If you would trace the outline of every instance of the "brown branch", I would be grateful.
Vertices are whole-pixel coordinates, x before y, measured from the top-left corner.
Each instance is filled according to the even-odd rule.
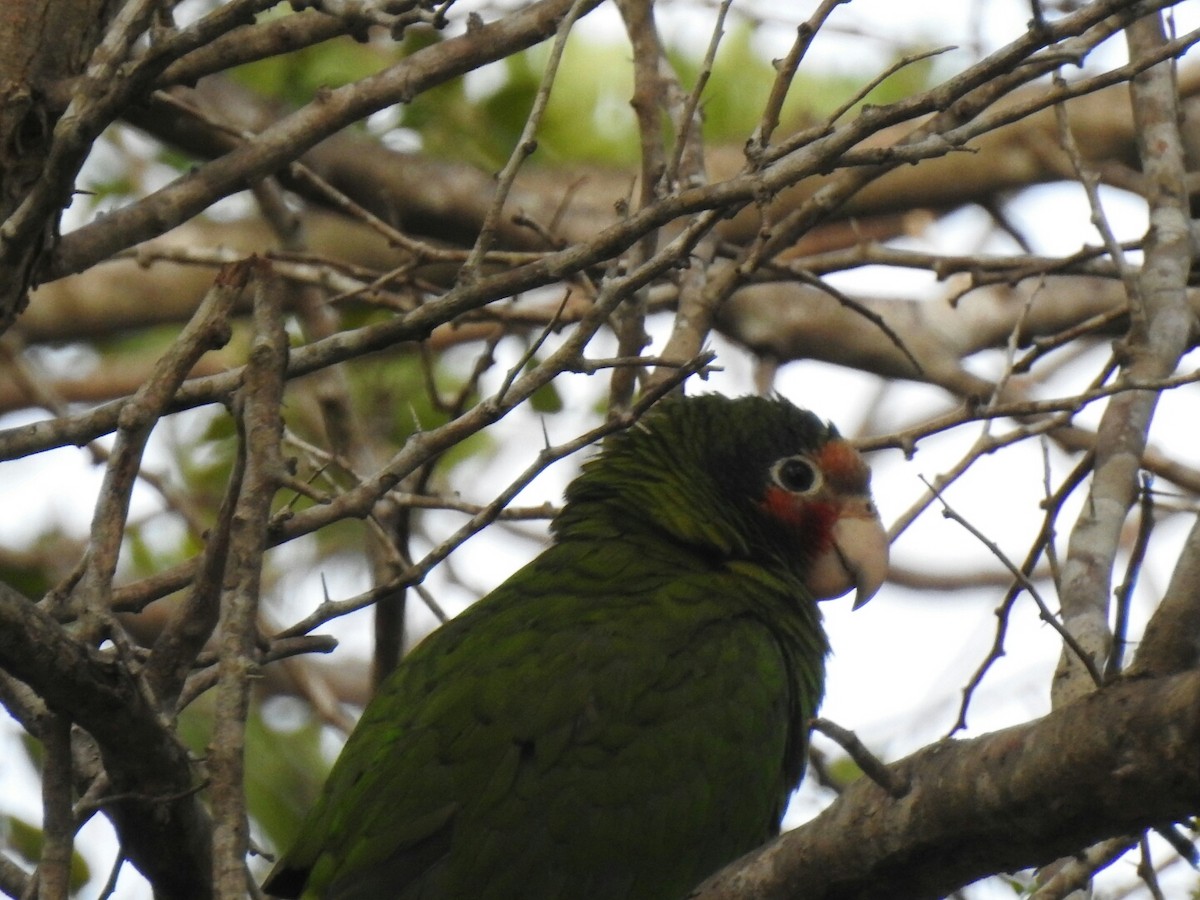
[[[70,885],[70,868],[75,827],[72,805],[71,722],[63,716],[52,716],[42,734],[43,756],[42,760],[43,846],[36,874],[39,900],[68,900]]]
[[[890,766],[897,779],[912,786],[906,796],[897,800],[869,779],[859,779],[815,819],[723,870],[691,894],[691,900],[846,900],[879,897],[882,885],[887,895],[915,900],[942,897],[986,875],[1039,865],[1101,840],[1192,815],[1200,808],[1200,671],[1167,678],[1121,681],[1066,705],[1042,719],[966,741],[941,741]]]
[[[162,894],[180,900],[208,900],[210,896],[210,826],[206,811],[193,792],[195,784],[188,753],[158,716],[133,676],[109,653],[98,652],[69,636],[49,615],[0,582],[0,667],[33,688],[53,711],[80,725],[95,738],[114,791],[127,796],[106,808],[127,856]]]
[[[109,214],[102,223],[85,226],[63,238],[51,266],[56,277],[78,272],[124,248],[155,236],[201,212],[216,200],[276,171],[328,136],[382,108],[405,101],[438,84],[537,43],[555,33],[561,19],[573,5],[572,0],[540,0],[505,17],[419,51],[386,70],[355,83],[322,93],[316,100],[262,131],[255,139],[202,166],[130,206]],[[600,0],[590,0],[585,9],[597,6]]]
[[[244,266],[233,266],[221,274],[187,326],[154,367],[150,377],[124,406],[118,419],[116,440],[109,456],[92,523],[84,573],[72,597],[77,614],[81,610],[94,619],[87,628],[94,640],[103,630],[102,622],[108,614],[113,579],[126,526],[131,496],[150,434],[194,364],[206,350],[223,346],[230,336],[228,317],[235,300],[244,286],[248,269]]]
[[[1185,671],[1200,665],[1200,516],[1194,523],[1178,559],[1166,592],[1147,626],[1131,668],[1133,673],[1162,675]]]
[[[30,894],[34,888],[34,882],[32,876],[26,873],[24,869],[4,855],[0,855],[0,891],[11,897],[24,897]]]
[[[645,210],[671,189],[665,180],[667,164],[666,137],[662,119],[672,111],[672,97],[679,94],[679,85],[669,64],[657,27],[654,4],[641,2],[617,2],[632,51],[633,92],[630,102],[637,124],[640,169],[636,195],[617,202],[617,213]],[[648,301],[643,289],[632,296],[614,312],[611,328],[618,343],[618,355],[639,355],[650,342],[645,323]],[[612,373],[608,386],[607,408],[611,417],[627,410],[634,396],[640,371],[630,368]],[[653,254],[661,237],[657,230],[648,230],[624,252],[625,265],[638,265]]]
[[[5,174],[0,183],[0,222],[6,221],[42,180],[59,113],[45,98],[56,86],[80,75],[113,15],[120,9],[120,5],[103,0],[8,0],[0,17],[0,169]],[[0,238],[0,257],[17,271],[13,282],[20,286],[36,276],[41,253],[53,238],[53,229],[40,222],[24,247],[7,246],[7,231]],[[7,328],[26,303],[24,287],[7,292],[0,304],[0,333]]]
[[[237,405],[240,437],[245,443],[245,473],[232,519],[219,631],[218,683],[209,764],[212,781],[214,887],[218,896],[241,897],[249,881],[246,865],[249,837],[244,778],[245,729],[258,635],[257,623],[263,555],[269,543],[268,532],[272,501],[285,469],[280,450],[283,426],[281,409],[284,391],[288,338],[284,330],[281,285],[263,264],[255,286],[254,320],[256,332]]]
[[[261,23],[244,25],[184,55],[163,70],[156,82],[160,86],[176,84],[193,84],[204,76],[218,73],[239,65],[299,50],[347,33],[350,27],[344,20],[309,9],[304,9],[293,14]]]
[[[1137,279],[1137,296],[1130,296],[1131,320],[1121,378],[1134,383],[1170,375],[1190,345],[1197,318],[1188,302],[1187,287],[1192,258],[1185,162],[1173,62],[1158,62],[1132,79],[1131,96],[1142,164],[1148,182],[1151,227],[1147,238],[1144,264]],[[1111,640],[1108,615],[1113,565],[1123,523],[1137,495],[1137,475],[1159,394],[1154,391],[1137,391],[1115,396],[1106,408],[1098,430],[1094,476],[1089,494],[1069,540],[1061,597],[1063,621],[1094,662],[1107,658]],[[1125,32],[1132,62],[1151,57],[1167,41],[1161,16],[1157,14],[1134,21]],[[1076,654],[1062,654],[1052,692],[1056,702],[1091,689]]]

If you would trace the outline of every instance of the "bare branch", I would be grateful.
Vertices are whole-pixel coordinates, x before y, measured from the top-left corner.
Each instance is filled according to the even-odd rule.
[[[984,875],[1036,866],[1114,833],[1128,834],[1162,821],[1189,815],[1200,803],[1200,672],[1171,677],[1118,683],[1066,705],[1041,719],[971,740],[938,742],[890,766],[895,777],[912,788],[898,800],[868,779],[859,779],[818,817],[726,868],[691,894],[692,900],[785,900],[802,894],[807,900],[874,898],[883,884],[891,895],[912,898],[940,898]]]
[[[1130,671],[1139,674],[1149,673],[1166,674],[1185,671],[1200,665],[1200,517],[1194,523],[1182,550],[1166,592],[1147,627]]]
[[[475,279],[477,270],[494,240],[496,224],[507,201],[517,174],[522,164],[536,149],[536,134],[545,111],[566,43],[567,38],[579,17],[587,13],[595,4],[594,0],[574,0],[559,24],[534,102],[514,149],[497,179],[497,189],[475,243],[459,274],[460,281],[470,282]]]
[[[555,32],[563,15],[574,5],[574,0],[541,0],[516,13],[415,53],[386,71],[354,84],[326,92],[316,101],[265,129],[252,141],[203,166],[127,208],[108,215],[103,223],[83,227],[62,240],[52,269],[56,277],[80,271],[118,251],[153,236],[201,212],[213,202],[278,169],[326,137],[357,120],[394,103],[402,102],[449,78],[537,43]],[[593,8],[600,0],[590,0],[584,8]]]
[[[132,675],[108,653],[100,653],[67,635],[50,616],[0,582],[0,667],[34,688],[52,710],[85,728],[96,740],[112,786],[123,798],[106,807],[129,859],[167,896],[199,900],[210,897],[210,827],[207,814],[194,792],[195,784],[187,752],[159,717]]]
[[[246,855],[250,843],[244,784],[244,750],[251,677],[256,666],[258,609],[263,555],[266,549],[272,500],[284,469],[279,446],[282,435],[282,403],[288,342],[283,323],[281,285],[262,268],[255,284],[255,338],[239,403],[239,432],[245,444],[246,470],[230,526],[229,551],[220,619],[218,680],[215,717],[209,763],[212,781],[214,885],[218,896],[240,896],[247,883]]]
[[[1146,259],[1138,279],[1138,296],[1130,298],[1131,305],[1140,307],[1132,317],[1122,377],[1134,382],[1173,373],[1194,332],[1196,319],[1186,296],[1192,258],[1185,164],[1172,64],[1167,60],[1146,69],[1131,81],[1132,104],[1138,124],[1142,163],[1150,188],[1150,228],[1145,251]],[[1099,427],[1095,472],[1090,493],[1070,538],[1064,569],[1062,603],[1064,623],[1094,662],[1107,657],[1111,638],[1108,621],[1111,575],[1121,527],[1137,493],[1137,475],[1158,393],[1138,390],[1112,399]],[[1126,33],[1132,61],[1151,56],[1166,42],[1160,15],[1154,14],[1131,24]],[[1075,653],[1064,653],[1055,680],[1054,696],[1057,703],[1089,689]]]

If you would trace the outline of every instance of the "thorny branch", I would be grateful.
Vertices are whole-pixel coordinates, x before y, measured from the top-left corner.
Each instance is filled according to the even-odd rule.
[[[285,470],[280,448],[283,427],[282,412],[288,342],[284,328],[281,286],[263,265],[254,287],[254,339],[243,385],[236,402],[239,440],[244,442],[245,469],[230,526],[229,553],[221,599],[218,676],[215,717],[209,763],[214,822],[213,843],[213,884],[219,896],[240,896],[251,878],[245,863],[249,846],[249,826],[245,787],[245,730],[258,644],[257,624],[264,554],[266,550],[272,501]]]
[[[1171,374],[1191,341],[1196,318],[1187,298],[1188,277],[1193,257],[1184,157],[1173,65],[1168,59],[1144,70],[1131,80],[1132,105],[1139,128],[1140,155],[1149,190],[1150,226],[1136,293],[1130,296],[1131,318],[1120,378],[1134,382]],[[1071,534],[1064,566],[1061,598],[1064,623],[1092,661],[1102,662],[1109,653],[1111,637],[1108,620],[1111,579],[1121,528],[1137,494],[1137,475],[1159,394],[1152,391],[1135,391],[1112,398],[1099,426],[1094,475],[1085,506]],[[1133,62],[1151,55],[1167,41],[1160,15],[1134,21],[1125,32]],[[1054,695],[1058,703],[1090,689],[1080,677],[1079,655],[1064,653],[1056,676]]]

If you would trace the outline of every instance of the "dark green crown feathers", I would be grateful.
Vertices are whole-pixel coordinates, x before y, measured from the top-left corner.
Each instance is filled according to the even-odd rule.
[[[740,558],[773,549],[772,535],[764,533],[764,522],[759,508],[771,464],[786,455],[814,450],[838,436],[836,430],[811,413],[777,397],[727,397],[713,394],[665,400],[636,425],[605,440],[601,453],[587,462],[566,493],[566,505],[552,526],[559,541],[647,530],[722,556]]]

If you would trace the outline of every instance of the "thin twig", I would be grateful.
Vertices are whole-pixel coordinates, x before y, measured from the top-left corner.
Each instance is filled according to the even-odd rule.
[[[1127,563],[1125,577],[1116,591],[1112,649],[1105,668],[1106,679],[1111,679],[1121,672],[1124,664],[1124,656],[1128,640],[1127,632],[1133,592],[1149,546],[1149,542],[1155,519],[1154,514],[1153,477],[1143,472],[1141,480],[1140,514],[1137,535]]]
[[[916,63],[958,49],[952,45],[905,55],[891,64],[860,88],[828,116],[824,124],[817,128],[823,133],[827,133],[837,121],[867,97],[876,88],[890,77],[905,68]],[[764,153],[764,161],[771,162],[804,145],[810,138],[807,133],[802,132],[791,137],[773,149]]]
[[[1097,687],[1103,684],[1103,677],[1094,660],[1086,654],[1075,637],[1064,626],[1052,612],[1037,589],[1024,572],[1012,562],[999,546],[953,509],[946,501],[940,489],[936,488],[926,480],[926,484],[943,506],[943,516],[958,523],[981,542],[1010,572],[1039,608],[1040,618],[1057,631],[1069,649],[1079,657],[1080,661],[1087,669]]]
[[[1087,886],[1094,875],[1124,855],[1139,840],[1135,835],[1117,837],[1095,844],[1082,853],[1065,861],[1053,876],[1029,895],[1029,900],[1064,900],[1074,892]]]
[[[1137,873],[1149,891],[1154,900],[1166,900],[1158,881],[1147,834],[1143,833],[1138,840],[1140,852]]]
[[[666,184],[675,184],[681,176],[685,152],[692,148],[697,153],[702,152],[701,120],[697,113],[701,97],[710,77],[724,31],[724,25],[732,0],[722,0],[718,5],[716,17],[707,47],[698,72],[696,82],[687,97],[676,124],[676,138],[665,176]],[[692,172],[697,175],[702,173]]]
[[[665,394],[707,363],[710,358],[706,355],[676,370],[675,381],[665,383],[641,396],[627,414],[619,419],[610,419],[565,443],[542,449],[532,463],[502,491],[467,522],[423,557],[421,561],[401,574],[390,584],[376,586],[369,591],[347,600],[323,602],[308,616],[278,633],[275,640],[305,634],[331,620],[370,605],[389,592],[420,581],[455,549],[495,519],[513,497],[522,490],[550,464],[591,444],[608,434],[628,427]]]
[[[589,8],[588,0],[575,0],[561,21],[554,39],[533,104],[514,148],[497,178],[497,191],[488,209],[474,245],[459,273],[460,282],[469,283],[475,279],[477,271],[494,239],[499,220],[517,174],[527,158],[536,150],[536,135],[545,111],[567,40],[575,23]]]
[[[1091,211],[1091,222],[1098,232],[1130,299],[1130,313],[1136,316],[1141,306],[1136,300],[1139,291],[1136,273],[1127,261],[1122,247],[1111,227],[1098,190],[1099,178],[1086,164],[1069,122],[1068,108],[1064,102],[1054,104],[1054,110],[1060,144],[1070,161],[1078,181],[1083,188]],[[1062,91],[1068,86],[1059,69],[1052,74],[1052,83]]]
[[[820,732],[838,743],[865,774],[878,784],[894,798],[900,799],[910,791],[910,784],[899,781],[890,769],[867,749],[853,732],[823,718],[814,718],[811,723],[813,730]]]
[[[799,67],[814,39],[833,11],[848,0],[823,0],[811,17],[796,28],[796,37],[784,58],[775,62],[776,75],[758,125],[746,145],[745,152],[752,168],[759,168],[763,163],[764,154],[779,123],[783,105]]]
[[[888,339],[905,357],[909,361],[917,375],[921,375],[925,372],[923,367],[902,339],[883,317],[863,304],[855,300],[812,273],[801,270],[793,270],[801,281],[827,294],[843,306],[870,322],[884,334]]]
[[[1084,458],[1079,462],[1055,492],[1043,501],[1045,511],[1041,528],[1031,546],[1021,567],[1021,571],[1029,578],[1040,555],[1045,551],[1048,555],[1053,551],[1055,524],[1065,501],[1083,481],[1091,470],[1093,459],[1092,454],[1085,454]],[[963,690],[958,716],[947,737],[967,727],[967,714],[974,694],[992,665],[1005,654],[1005,642],[1009,619],[1013,606],[1025,587],[1019,580],[1010,584],[1001,603],[995,611],[997,621],[995,637],[987,655],[973,674]]]

